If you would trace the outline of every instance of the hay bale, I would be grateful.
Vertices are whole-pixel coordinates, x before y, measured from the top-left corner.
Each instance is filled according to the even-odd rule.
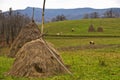
[[[95,32],[95,29],[93,25],[91,24],[88,30],[88,32]]]
[[[40,38],[40,32],[38,26],[34,23],[36,22],[30,22],[30,23],[23,27],[22,28],[19,34],[15,40],[14,40],[13,44],[12,44],[9,52],[8,57],[10,57],[14,58],[16,54],[19,50],[25,43],[30,41],[33,40]]]
[[[98,27],[97,30],[97,32],[103,32],[103,28],[102,27]]]
[[[55,57],[51,54],[50,50],[53,51],[54,55],[63,63],[60,56],[59,56],[55,50],[55,49],[50,46],[49,45],[50,51],[46,46],[46,44],[40,39],[36,39],[38,40],[34,40],[25,44],[18,52],[16,55],[16,58],[14,63],[11,69],[8,73],[8,75],[23,77],[23,76],[26,77],[43,77],[48,76],[55,75],[59,73],[64,73],[66,72],[64,68],[59,64]]]

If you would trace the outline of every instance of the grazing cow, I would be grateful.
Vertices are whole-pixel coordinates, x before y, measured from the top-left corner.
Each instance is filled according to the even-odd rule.
[[[94,41],[90,41],[89,43],[93,45],[95,44]]]
[[[55,34],[58,35],[60,35],[60,33]]]
[[[72,32],[74,32],[74,28],[72,28]]]

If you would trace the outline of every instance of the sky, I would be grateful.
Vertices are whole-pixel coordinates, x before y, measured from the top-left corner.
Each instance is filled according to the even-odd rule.
[[[76,8],[82,8],[87,7],[99,9],[108,8],[113,8],[111,7],[117,8],[115,7],[120,8],[120,0],[46,0],[46,8],[50,8],[55,9],[60,8],[69,9],[73,8],[71,9]],[[14,10],[19,9],[24,9],[29,6],[30,7],[35,7],[42,8],[43,0],[0,0],[0,10],[4,11],[8,11],[10,7]]]

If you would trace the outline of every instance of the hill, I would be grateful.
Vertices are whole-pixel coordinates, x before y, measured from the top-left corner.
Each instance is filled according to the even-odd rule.
[[[48,23],[45,25],[45,32],[49,32],[46,34],[56,35],[57,33],[61,33],[63,35],[79,35],[83,36],[81,35],[85,36],[87,35],[87,36],[91,35],[90,36],[94,35],[95,36],[104,36],[102,35],[107,36],[120,36],[120,25],[119,21],[120,23],[120,18],[105,18],[101,19],[88,19],[74,20],[62,21],[58,22]],[[88,32],[88,29],[91,24],[93,24],[94,28],[95,28],[96,32]],[[102,27],[104,31],[102,32],[97,32],[97,28],[99,27]],[[74,32],[72,32],[72,28],[74,28]]]
[[[100,16],[101,15],[102,17],[102,14],[106,11],[112,9],[110,8],[104,9],[100,9],[86,8],[77,8],[73,9],[46,9],[45,12],[45,20],[48,21],[52,21],[50,20],[58,15],[62,15],[61,14],[65,15],[67,19],[71,20],[75,20],[83,18],[84,14],[89,13],[87,14],[94,12],[98,12]],[[33,8],[32,7],[28,7],[25,9],[21,10],[17,10],[14,12],[18,12],[22,14],[27,15],[30,17],[32,16],[32,12]],[[42,9],[40,8],[35,8],[35,19],[37,22],[41,22],[41,17]],[[112,8],[113,11],[120,11],[120,8]]]

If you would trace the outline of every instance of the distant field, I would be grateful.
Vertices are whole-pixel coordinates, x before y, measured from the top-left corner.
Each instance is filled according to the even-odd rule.
[[[48,34],[52,34],[56,35],[58,33],[62,33],[62,35],[99,35],[97,36],[102,35],[114,35],[112,36],[116,35],[120,35],[120,18],[112,18],[106,19],[106,18],[104,19],[89,19],[75,20],[56,22],[51,23],[47,23],[45,26],[45,32],[48,32]],[[91,24],[93,24],[95,29],[97,30],[97,28],[101,26],[102,28],[103,26],[104,32],[88,32],[88,29]],[[73,33],[71,30],[73,27],[75,30]]]

